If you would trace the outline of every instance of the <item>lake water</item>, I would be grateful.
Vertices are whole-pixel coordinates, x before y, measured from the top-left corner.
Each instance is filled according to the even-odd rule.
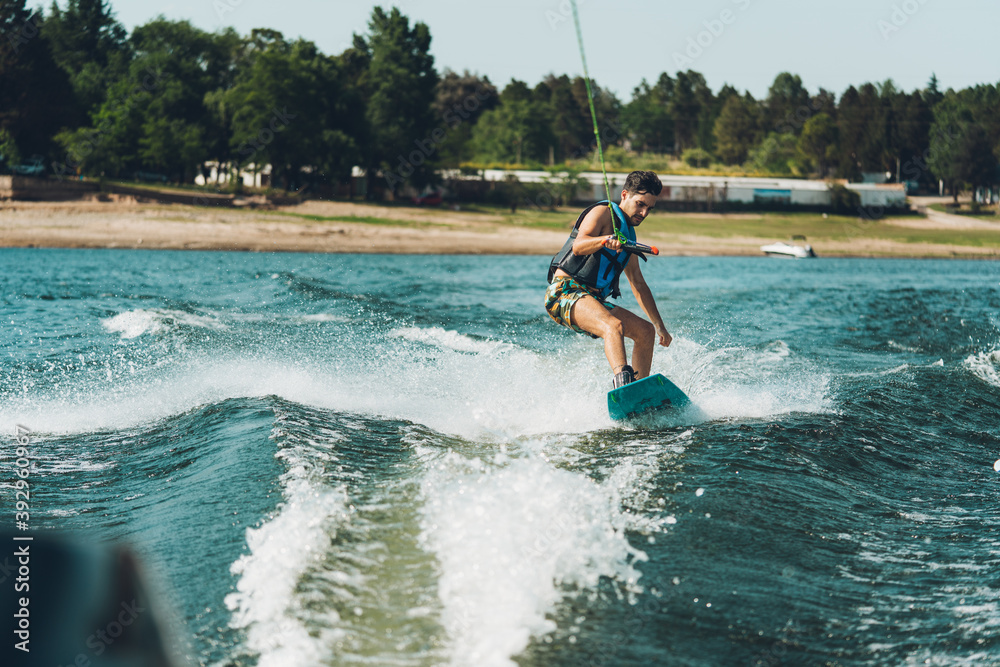
[[[0,428],[8,435],[18,422],[33,429],[33,519],[36,529],[72,529],[132,544],[165,590],[193,663],[203,665],[1000,665],[1000,424],[1000,264],[990,262],[739,258],[653,258],[642,268],[676,342],[656,352],[653,365],[687,392],[698,409],[661,422],[627,427],[609,421],[605,403],[611,377],[600,343],[552,324],[542,307],[548,257],[381,256],[96,250],[0,249],[3,308]],[[0,457],[4,526],[12,522],[13,453],[7,446]]]

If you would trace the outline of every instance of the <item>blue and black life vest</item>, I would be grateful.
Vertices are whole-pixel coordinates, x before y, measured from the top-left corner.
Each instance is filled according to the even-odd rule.
[[[594,208],[608,205],[607,199],[587,207],[580,215],[568,239],[562,248],[553,258],[549,266],[548,281],[552,281],[556,269],[560,269],[584,285],[600,290],[602,298],[617,298],[621,296],[619,285],[620,276],[629,260],[630,252],[622,250],[617,253],[605,247],[591,255],[579,256],[573,254],[572,248],[582,222],[588,213]],[[611,202],[611,209],[617,221],[616,226],[627,239],[634,243],[636,239],[635,232],[627,217],[617,204]]]

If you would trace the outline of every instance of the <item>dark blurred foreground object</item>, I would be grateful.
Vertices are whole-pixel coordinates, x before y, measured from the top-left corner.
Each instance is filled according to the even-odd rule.
[[[163,608],[153,599],[134,553],[126,547],[87,540],[85,536],[53,533],[35,533],[30,541],[14,540],[27,535],[0,529],[0,664],[6,666],[89,667],[180,667],[181,663],[168,647]]]

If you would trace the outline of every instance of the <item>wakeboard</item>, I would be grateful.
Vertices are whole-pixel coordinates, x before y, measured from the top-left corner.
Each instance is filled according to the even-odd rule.
[[[655,374],[612,390],[608,392],[608,408],[610,417],[614,420],[619,421],[649,416],[683,408],[691,402],[687,395],[662,374]]]

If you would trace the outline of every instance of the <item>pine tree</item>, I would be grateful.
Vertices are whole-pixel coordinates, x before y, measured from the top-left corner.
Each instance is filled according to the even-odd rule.
[[[0,3],[0,133],[10,160],[16,153],[26,157],[35,154],[52,157],[56,148],[52,137],[59,128],[71,122],[72,110],[69,102],[72,96],[67,78],[52,59],[49,42],[41,31],[43,15],[27,10],[25,0],[6,0]]]
[[[748,92],[745,97],[733,96],[726,100],[714,125],[715,145],[715,153],[725,164],[740,164],[746,161],[749,151],[760,141],[760,117],[758,105]]]
[[[53,57],[59,66],[68,74],[78,101],[81,121],[106,99],[107,91],[115,81],[126,73],[131,56],[127,33],[124,28],[115,18],[109,3],[104,0],[68,0],[66,10],[61,10],[56,2],[52,3],[49,16],[44,20],[43,31],[52,46]]]
[[[407,179],[421,186],[433,179],[432,166],[436,158],[422,150],[420,142],[427,142],[436,124],[432,110],[438,78],[430,52],[431,34],[426,24],[417,21],[411,28],[409,20],[395,7],[388,14],[379,6],[373,10],[367,37],[359,40],[368,56],[368,68],[364,78],[364,86],[368,102],[365,115],[371,136],[368,158],[369,176],[379,169],[388,173],[399,168],[410,173]],[[390,183],[390,188],[395,190],[397,183]]]

